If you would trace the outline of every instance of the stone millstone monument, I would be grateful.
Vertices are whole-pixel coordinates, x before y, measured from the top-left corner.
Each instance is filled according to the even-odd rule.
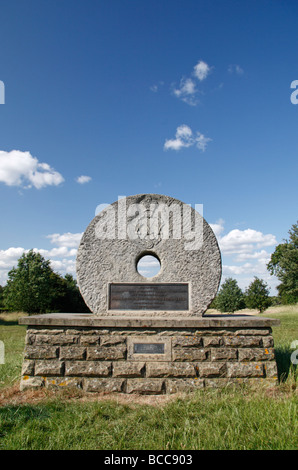
[[[48,314],[22,318],[19,323],[28,325],[21,384],[21,389],[40,387],[54,388],[74,386],[89,392],[111,392],[163,394],[245,382],[271,384],[277,382],[277,371],[271,327],[280,321],[257,316],[233,315],[203,315],[217,293],[221,277],[221,256],[217,241],[211,228],[198,211],[176,199],[156,194],[144,194],[120,199],[106,208],[93,219],[82,237],[77,256],[77,278],[81,293],[92,314]],[[151,278],[142,277],[137,268],[138,263],[144,255],[152,255],[160,262],[160,272]]]

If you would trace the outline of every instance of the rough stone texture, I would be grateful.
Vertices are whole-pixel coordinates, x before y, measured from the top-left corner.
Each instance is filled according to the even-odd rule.
[[[109,283],[189,283],[189,309],[185,311],[175,311],[175,316],[203,315],[216,295],[221,277],[221,257],[216,237],[205,219],[196,211],[180,201],[167,196],[152,194],[144,194],[126,198],[115,202],[95,217],[90,223],[82,237],[77,256],[77,274],[78,284],[85,301],[93,313],[100,316],[115,316],[124,315],[140,317],[148,315],[148,311],[132,310],[119,311],[109,309],[108,298]],[[146,279],[137,272],[137,262],[144,254],[151,254],[159,259],[161,266],[160,272],[152,278]],[[167,311],[157,311],[151,310],[150,317],[161,317],[169,315]],[[161,225],[153,231],[154,221],[158,221],[158,211],[161,215]],[[118,229],[121,225],[127,230]]]
[[[170,328],[128,327],[124,328],[91,326],[77,327],[65,325],[58,330],[50,324],[46,329],[44,322],[39,328],[36,322],[36,317],[31,317],[33,324],[27,331],[25,354],[22,372],[21,390],[40,387],[53,388],[76,387],[88,392],[111,392],[151,394],[186,392],[202,388],[221,387],[240,384],[245,382],[270,386],[277,382],[277,371],[271,327],[264,327],[264,319],[250,319],[247,327],[237,328],[237,318],[226,323],[226,328],[221,325],[211,328],[208,323],[204,329],[197,321],[197,327],[188,328],[182,326],[174,328],[172,322]],[[134,342],[161,343],[167,345],[165,354],[127,354]],[[41,337],[46,338],[46,342],[41,341]]]

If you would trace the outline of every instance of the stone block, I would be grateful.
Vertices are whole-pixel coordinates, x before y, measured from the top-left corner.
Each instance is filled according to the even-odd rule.
[[[274,351],[273,349],[263,348],[239,348],[238,351],[238,358],[240,362],[255,361],[255,362],[260,361],[271,361],[275,359]]]
[[[173,361],[185,361],[189,362],[196,361],[202,361],[206,360],[207,356],[207,351],[203,349],[191,348],[176,348],[172,350]]]
[[[86,346],[99,345],[100,337],[99,335],[90,334],[80,335],[80,343],[82,346]]]
[[[104,392],[108,393],[115,392],[122,392],[125,384],[125,379],[117,378],[102,379],[100,378],[84,378],[83,385],[83,387],[84,391],[89,392]]]
[[[27,390],[28,389],[36,389],[41,387],[44,386],[44,379],[41,377],[32,377],[25,375],[27,376],[23,376],[20,383],[20,390],[23,391]]]
[[[25,359],[54,359],[58,357],[59,348],[55,346],[41,345],[37,346],[28,346],[26,347],[24,355]]]
[[[236,349],[228,348],[211,348],[211,361],[232,361],[237,360],[237,351]]]
[[[172,346],[173,348],[178,347],[198,347],[202,346],[202,339],[201,337],[196,335],[191,335],[193,336],[176,336],[172,338]]]
[[[47,389],[51,389],[74,388],[81,389],[82,387],[82,378],[77,378],[73,377],[69,378],[70,377],[46,377],[45,380],[45,386]]]
[[[224,344],[229,347],[255,347],[262,346],[262,338],[258,336],[246,336],[242,335],[244,336],[226,336],[224,339]]]
[[[106,377],[111,374],[111,362],[87,361],[67,361],[65,364],[65,376],[82,376],[86,377],[91,376]]]
[[[262,363],[227,363],[227,377],[235,378],[254,377],[263,377],[264,375],[264,368]]]
[[[145,362],[124,361],[120,361],[118,362],[114,362],[113,365],[113,377],[128,377],[126,378],[135,377],[142,377],[145,366]]]
[[[33,360],[25,360],[23,361],[22,370],[22,375],[30,376],[34,376],[34,371],[35,361]]]
[[[196,377],[196,372],[195,367],[193,363],[181,362],[183,363],[175,362],[150,362],[146,364],[146,377]]]
[[[275,361],[271,361],[273,362],[269,362],[265,364],[264,365],[265,373],[267,378],[278,378],[278,372],[277,365]]]
[[[262,343],[264,348],[273,348],[274,344],[274,341],[272,336],[270,336],[262,338]]]
[[[41,334],[37,335],[36,334],[35,343],[37,345],[42,345],[46,344],[53,345],[68,345],[76,343],[78,339],[79,338],[75,335],[58,334],[53,335],[49,334],[45,335],[39,335]]]
[[[114,335],[115,336],[109,335],[102,336],[104,335],[100,336],[100,345],[103,346],[112,346],[125,343],[126,341],[126,336]]]
[[[122,345],[117,345],[119,346],[109,347],[103,347],[99,346],[93,347],[88,347],[87,350],[87,359],[90,360],[110,360],[114,361],[124,359],[126,358],[126,346]]]
[[[166,393],[173,394],[173,393],[186,392],[192,392],[199,389],[203,389],[204,387],[204,379],[200,379],[196,378],[192,379],[186,379],[170,378],[165,380]]]
[[[40,376],[58,376],[62,375],[64,364],[64,363],[58,360],[37,360],[35,363],[35,375]]]
[[[203,343],[205,348],[208,347],[215,346],[219,346],[223,345],[223,338],[220,336],[207,336],[203,338]]]
[[[141,379],[127,379],[127,385],[126,392],[130,394],[130,393],[149,394],[160,394],[164,393],[164,380],[155,378],[156,379],[147,378],[143,378]]]
[[[76,346],[61,346],[60,349],[60,355],[59,353],[60,360],[80,360],[85,359],[86,353],[86,348],[84,347],[79,346],[75,345]]]
[[[226,364],[222,362],[217,363],[215,362],[204,362],[197,365],[198,372],[200,377],[207,377],[205,378],[212,377],[222,377],[226,375]]]
[[[25,338],[25,344],[28,345],[33,345],[35,341],[36,335],[31,333],[30,330],[28,330]]]

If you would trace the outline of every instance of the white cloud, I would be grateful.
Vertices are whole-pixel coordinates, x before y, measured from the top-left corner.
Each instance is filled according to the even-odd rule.
[[[166,139],[164,146],[164,150],[169,150],[169,149],[178,151],[178,150],[196,145],[201,151],[205,152],[208,142],[212,140],[197,131],[194,136],[190,127],[184,124],[176,129],[175,139]]]
[[[93,179],[90,176],[82,175],[76,178],[76,182],[80,184],[85,184],[91,181]]]
[[[216,237],[219,238],[220,234],[224,231],[224,221],[223,219],[219,219],[215,224],[209,224],[213,231]]]
[[[234,65],[230,65],[228,68],[228,72],[232,74],[235,73],[235,74],[240,76],[244,74],[244,71],[239,65],[235,64]]]
[[[68,232],[63,234],[56,233],[48,235],[47,236],[51,241],[51,243],[56,245],[60,247],[74,248],[78,247],[83,234],[84,233],[72,233]]]
[[[51,234],[47,236],[51,243],[56,246],[51,249],[34,248],[33,251],[40,253],[44,258],[50,260],[53,269],[63,275],[67,273],[76,274],[76,267],[75,269],[77,250],[83,233],[72,233],[68,232],[63,234]],[[17,266],[18,260],[23,254],[28,252],[29,250],[22,247],[11,247],[6,250],[0,250],[0,285],[4,285],[7,280],[7,274],[12,268]]]
[[[203,61],[200,61],[195,65],[194,70],[194,74],[196,78],[200,81],[202,81],[206,79],[211,70],[211,69],[208,64]]]
[[[195,82],[190,78],[182,78],[180,82],[180,87],[173,90],[174,95],[181,99],[183,101],[190,105],[194,106],[199,103],[196,97],[197,91]]]
[[[255,276],[262,278],[271,288],[271,295],[276,295],[276,287],[279,283],[276,277],[270,275],[267,269],[267,265],[274,248],[277,244],[276,237],[272,234],[263,234],[262,232],[251,229],[240,230],[236,229],[229,231],[226,235],[222,235],[224,228],[224,221],[221,219],[214,224],[210,224],[217,238],[220,248],[223,262],[222,273],[222,283],[228,277],[232,277],[236,279],[238,284],[241,289],[245,289],[253,280]]]
[[[197,80],[201,82],[206,79],[210,72],[211,68],[207,63],[203,61],[199,61],[194,67],[192,72],[191,77],[183,77],[180,81],[179,87],[174,87],[173,92],[175,96],[188,104],[192,106],[196,106],[199,102],[198,98],[198,94],[203,92],[198,90],[196,84]]]
[[[17,150],[13,150],[9,152],[0,151],[0,182],[2,182],[9,186],[20,186],[30,188],[33,186],[38,189],[52,185],[56,186],[62,183],[64,180],[63,176],[58,172],[51,168],[49,164],[45,163],[41,163],[27,151],[25,152]]]
[[[159,90],[164,84],[164,82],[163,81],[159,81],[159,83],[157,84],[153,84],[155,85],[150,86],[150,90],[155,93],[157,93]]]
[[[267,247],[276,245],[277,243],[275,236],[271,234],[264,235],[263,233],[252,229],[248,229],[244,230],[236,229],[232,230],[226,235],[220,238],[219,241],[220,247],[222,252],[226,254],[244,254],[251,253],[255,249],[259,249],[263,247]]]

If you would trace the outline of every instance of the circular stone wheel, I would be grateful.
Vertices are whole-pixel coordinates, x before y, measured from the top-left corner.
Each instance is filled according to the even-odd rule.
[[[205,312],[217,293],[221,277],[221,255],[216,238],[211,228],[202,216],[188,205],[176,199],[167,196],[154,194],[143,194],[120,199],[103,210],[92,220],[82,237],[77,256],[77,280],[82,295],[90,310],[97,315],[112,316],[164,317],[199,316]],[[183,283],[188,285],[188,308],[184,310],[140,310],[130,309],[119,310],[111,308],[109,290],[112,283],[144,283],[148,284]],[[159,273],[153,277],[147,278],[139,274],[137,267],[138,261],[145,255],[151,255],[159,260],[161,267]]]

